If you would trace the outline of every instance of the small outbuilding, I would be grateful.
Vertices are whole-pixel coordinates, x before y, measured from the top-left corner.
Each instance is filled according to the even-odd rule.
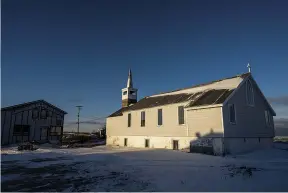
[[[61,142],[63,133],[64,114],[68,114],[59,108],[49,103],[44,100],[38,100],[29,102],[12,106],[1,108],[1,145],[6,145],[29,141],[48,142],[48,141],[58,143],[56,142]]]

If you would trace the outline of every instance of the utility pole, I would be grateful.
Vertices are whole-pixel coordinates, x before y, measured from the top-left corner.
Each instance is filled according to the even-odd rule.
[[[77,116],[78,120],[77,125],[78,123],[77,132],[79,136],[79,123],[80,125],[79,119],[80,115],[80,111],[83,106],[78,106],[80,105],[76,106],[78,108],[78,112]]]

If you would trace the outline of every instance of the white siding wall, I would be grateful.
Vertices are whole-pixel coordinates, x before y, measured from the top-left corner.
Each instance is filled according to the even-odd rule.
[[[150,148],[161,148],[172,149],[173,145],[172,144],[173,140],[178,140],[179,149],[182,149],[189,148],[190,142],[191,141],[197,139],[194,137],[164,137],[144,136],[107,136],[107,145],[125,146],[124,145],[124,139],[127,138],[127,146],[130,147],[135,147],[144,148],[145,146],[145,139],[149,139]]]
[[[125,112],[122,116],[107,118],[107,145],[115,145],[124,146],[124,138],[128,138],[128,146],[139,147],[144,147],[145,139],[150,139],[150,148],[167,148],[172,149],[172,140],[178,140],[180,149],[189,147],[191,141],[197,140],[196,133],[199,132],[201,136],[211,135],[209,137],[219,134],[223,135],[221,107],[206,109],[187,111],[185,110],[185,125],[178,125],[178,107],[187,104],[185,103],[178,103],[180,104],[175,104],[128,112]],[[162,107],[163,121],[163,125],[158,127],[158,116],[157,111]],[[141,117],[141,111],[145,111],[146,120],[145,121],[145,127],[141,127],[140,123]],[[131,127],[128,127],[128,113],[131,113],[132,118],[131,121]]]
[[[107,119],[107,135],[114,136],[163,136],[161,137],[170,136],[175,136],[179,137],[183,136],[187,136],[187,125],[178,125],[178,106],[184,105],[187,103],[178,103],[180,104],[175,104],[152,108],[139,110],[135,111],[131,111],[131,117],[132,115],[131,123],[131,127],[128,127],[128,112],[124,112],[123,116],[113,117]],[[158,109],[162,108],[163,125],[158,126]],[[140,122],[141,124],[141,111],[145,111],[145,127],[141,127]]]
[[[192,136],[196,136],[198,132],[199,133],[201,137],[223,137],[222,116],[221,107],[214,107],[216,108],[212,108],[193,110],[188,110],[187,113],[188,126],[189,130],[189,135]]]

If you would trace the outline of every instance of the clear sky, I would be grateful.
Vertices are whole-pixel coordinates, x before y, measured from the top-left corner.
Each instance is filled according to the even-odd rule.
[[[121,89],[126,85],[128,69],[132,68],[134,85],[138,90],[138,98],[160,92],[175,89],[247,72],[246,66],[249,61],[252,66],[252,73],[266,97],[272,101],[278,118],[288,118],[288,19],[288,0],[263,0],[259,1],[237,0],[218,1],[210,0],[172,0],[130,0],[2,0],[2,66],[2,107],[39,99],[44,99],[68,112],[65,121],[72,129],[75,125],[70,123],[76,120],[76,105],[84,105],[81,115],[84,121],[89,121],[96,117],[105,117],[121,107]],[[91,130],[100,126],[93,123],[81,125],[84,130]]]

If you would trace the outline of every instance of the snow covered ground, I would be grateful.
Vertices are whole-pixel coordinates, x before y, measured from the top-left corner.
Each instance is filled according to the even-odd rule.
[[[272,149],[259,151],[243,155],[236,156],[220,157],[169,150],[142,149],[130,148],[114,148],[102,146],[91,148],[63,149],[56,149],[45,147],[32,152],[19,152],[14,148],[2,148],[1,153],[1,191],[19,191],[23,192],[32,191],[42,192],[43,191],[288,191],[288,146],[281,144],[281,149]]]

